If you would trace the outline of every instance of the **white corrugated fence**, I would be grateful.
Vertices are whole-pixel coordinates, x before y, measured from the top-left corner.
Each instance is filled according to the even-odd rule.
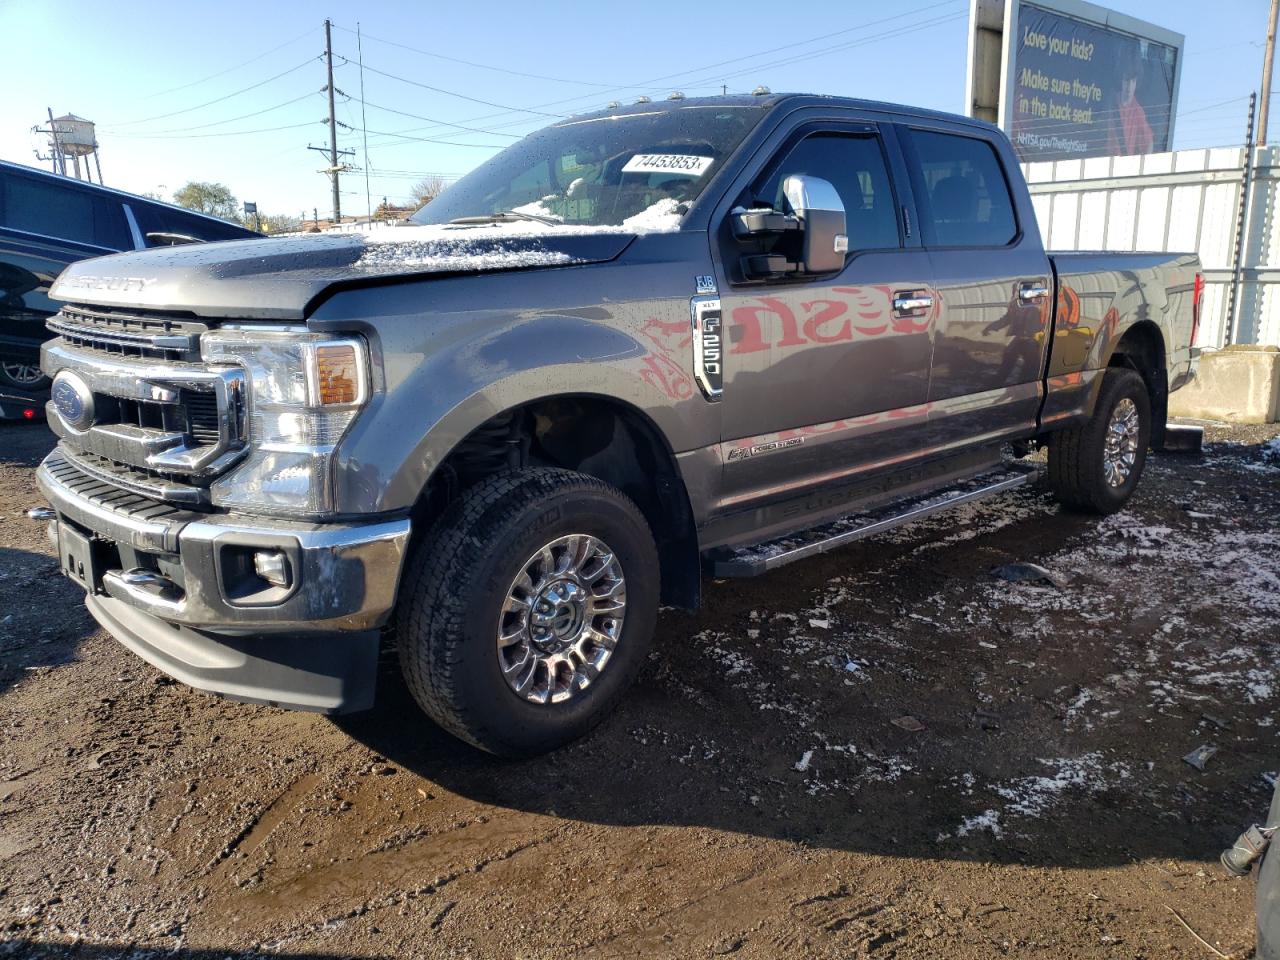
[[[1105,157],[1023,164],[1045,244],[1052,250],[1197,251],[1205,268],[1206,289],[1198,343],[1209,348],[1226,343],[1232,287],[1236,273],[1236,240],[1241,191],[1244,180],[1244,147],[1190,150],[1141,156]],[[1280,344],[1280,230],[1275,213],[1277,182],[1280,177],[1276,147],[1255,148],[1244,254],[1239,265],[1239,302],[1233,342]]]

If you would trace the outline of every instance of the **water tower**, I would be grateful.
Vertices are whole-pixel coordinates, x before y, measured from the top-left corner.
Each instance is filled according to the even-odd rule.
[[[75,178],[93,180],[88,160],[92,156],[100,184],[102,179],[94,122],[69,114],[55,118],[49,110],[49,129],[39,131],[49,134],[54,171],[67,176],[67,158],[71,160]],[[80,158],[85,158],[82,178]]]

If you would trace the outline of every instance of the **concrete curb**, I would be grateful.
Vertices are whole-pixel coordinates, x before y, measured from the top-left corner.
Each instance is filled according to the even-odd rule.
[[[1233,345],[1217,351],[1207,352],[1201,357],[1196,380],[1170,395],[1169,416],[1219,420],[1238,423],[1271,423],[1280,419],[1280,346]]]

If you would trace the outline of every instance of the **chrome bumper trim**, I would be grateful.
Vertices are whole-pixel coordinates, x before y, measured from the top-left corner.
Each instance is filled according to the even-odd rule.
[[[75,470],[54,450],[37,471],[37,483],[57,514],[103,537],[144,552],[167,554],[182,566],[182,588],[179,592],[118,570],[103,570],[102,585],[105,594],[161,621],[214,632],[245,633],[371,630],[385,623],[395,603],[401,569],[408,547],[411,524],[407,518],[352,524],[309,524],[243,516],[194,513],[144,499],[87,478],[77,479],[67,470]],[[222,581],[225,550],[285,550],[295,567],[294,587],[276,602],[230,599]]]

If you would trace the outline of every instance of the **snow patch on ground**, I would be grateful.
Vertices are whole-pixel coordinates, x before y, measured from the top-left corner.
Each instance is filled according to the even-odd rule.
[[[954,836],[961,837],[985,830],[998,839],[1003,838],[1010,822],[1019,819],[1042,819],[1074,792],[1089,795],[1104,793],[1131,776],[1128,766],[1120,762],[1105,763],[1100,753],[1094,752],[1075,758],[1040,759],[1039,763],[1054,770],[1051,774],[1026,776],[990,785],[987,789],[1005,802],[963,819],[954,831]],[[974,793],[974,777],[967,775],[968,779],[963,792],[967,795]],[[938,842],[945,842],[953,834],[943,833],[936,838]]]

